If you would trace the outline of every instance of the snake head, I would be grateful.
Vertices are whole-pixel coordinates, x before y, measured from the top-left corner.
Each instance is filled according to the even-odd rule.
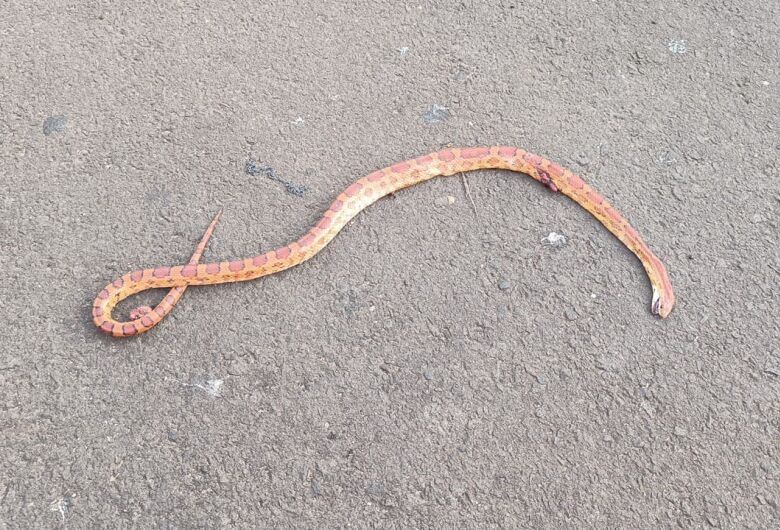
[[[653,295],[651,305],[651,312],[661,318],[666,318],[671,312],[675,302],[675,297],[673,291],[664,292],[654,285],[653,288]]]

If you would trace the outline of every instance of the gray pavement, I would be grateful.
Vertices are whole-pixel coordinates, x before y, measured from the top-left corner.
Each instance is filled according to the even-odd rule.
[[[0,528],[532,528],[769,528],[780,519],[780,378],[778,109],[780,105],[780,7],[772,1],[629,2],[305,2],[164,3],[33,2],[0,2]],[[106,283],[132,269],[185,262],[215,211],[225,211],[205,259],[245,258],[301,236],[346,185],[374,169],[444,147],[513,144],[577,170],[630,220],[670,269],[679,305],[665,322],[649,314],[650,289],[639,262],[580,207],[520,175],[492,170],[435,180],[382,200],[360,215],[322,254],[298,268],[250,283],[190,289],[172,315],[151,333],[129,340],[112,340],[96,332],[89,316],[93,298]],[[120,314],[161,295],[147,292],[122,304]],[[541,242],[552,231],[568,238],[559,248]]]

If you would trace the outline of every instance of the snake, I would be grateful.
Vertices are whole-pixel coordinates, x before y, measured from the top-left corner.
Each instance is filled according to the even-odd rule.
[[[663,319],[669,315],[675,303],[675,295],[664,264],[655,256],[637,232],[609,202],[575,173],[549,160],[515,147],[514,146],[451,148],[397,163],[364,176],[347,187],[335,200],[311,229],[294,242],[258,255],[241,259],[209,263],[199,263],[222,212],[217,213],[208,227],[187,264],[143,269],[127,273],[112,282],[99,292],[92,307],[93,323],[104,333],[114,337],[130,337],[146,332],[161,322],[173,309],[189,286],[210,285],[251,280],[279,272],[303,263],[317,254],[360,212],[384,196],[439,176],[448,176],[479,169],[502,169],[528,175],[553,192],[561,192],[586,210],[602,224],[638,258],[644,267],[652,288],[651,312]],[[142,306],[130,312],[130,321],[120,322],[112,319],[112,311],[119,302],[138,292],[160,288],[171,288],[156,307]]]

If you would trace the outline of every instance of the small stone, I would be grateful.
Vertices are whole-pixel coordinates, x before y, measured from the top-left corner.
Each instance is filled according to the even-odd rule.
[[[671,150],[667,150],[659,155],[659,162],[665,165],[673,165],[677,163],[677,156],[675,152]]]
[[[575,161],[581,166],[587,166],[590,164],[590,160],[585,153],[578,153],[575,157]]]
[[[428,109],[423,115],[423,120],[427,125],[432,125],[444,122],[448,120],[450,116],[450,113],[447,107],[437,104],[432,104]]]
[[[542,239],[542,242],[551,246],[556,247],[561,247],[565,245],[567,241],[566,237],[564,235],[554,232],[550,232],[549,235]]]
[[[431,381],[433,378],[433,374],[430,370],[426,369],[423,373],[424,378],[428,381]]]
[[[684,428],[680,426],[676,426],[674,430],[674,432],[675,436],[682,437],[687,435],[687,430]]]
[[[177,442],[178,440],[178,434],[176,431],[170,430],[167,433],[167,437],[169,441],[173,442]]]
[[[385,488],[383,484],[379,483],[370,483],[367,488],[367,492],[371,495],[383,495],[385,492]]]
[[[761,223],[763,220],[763,219],[761,215],[762,214],[756,213],[751,217],[752,222],[755,224]]]
[[[499,281],[498,285],[499,289],[504,290],[509,290],[511,286],[510,282],[506,279],[503,279]]]
[[[43,134],[48,135],[55,133],[63,132],[65,130],[67,123],[67,117],[63,115],[57,115],[48,117],[44,120],[43,127]]]
[[[686,53],[687,49],[686,41],[683,39],[678,39],[674,38],[676,39],[671,39],[668,43],[668,50],[674,54],[682,54]]]
[[[453,196],[449,196],[448,194],[447,199],[448,204],[453,204],[456,202],[456,198]]]
[[[566,319],[570,321],[574,321],[577,320],[578,316],[576,312],[572,309],[566,309],[564,313]]]

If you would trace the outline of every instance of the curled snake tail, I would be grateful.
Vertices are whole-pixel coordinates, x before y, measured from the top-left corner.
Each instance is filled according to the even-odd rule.
[[[154,287],[154,285],[146,286],[142,284],[145,278],[153,275],[153,269],[133,271],[114,281],[101,291],[94,303],[92,314],[95,325],[104,333],[116,337],[128,337],[143,333],[156,326],[174,307],[182,297],[189,284],[184,282],[180,285],[173,286],[166,295],[156,307],[140,306],[131,311],[129,322],[116,322],[111,317],[111,311],[119,302],[135,293]],[[224,211],[220,209],[217,213],[204,233],[187,265],[194,267],[198,265],[208,243]]]

